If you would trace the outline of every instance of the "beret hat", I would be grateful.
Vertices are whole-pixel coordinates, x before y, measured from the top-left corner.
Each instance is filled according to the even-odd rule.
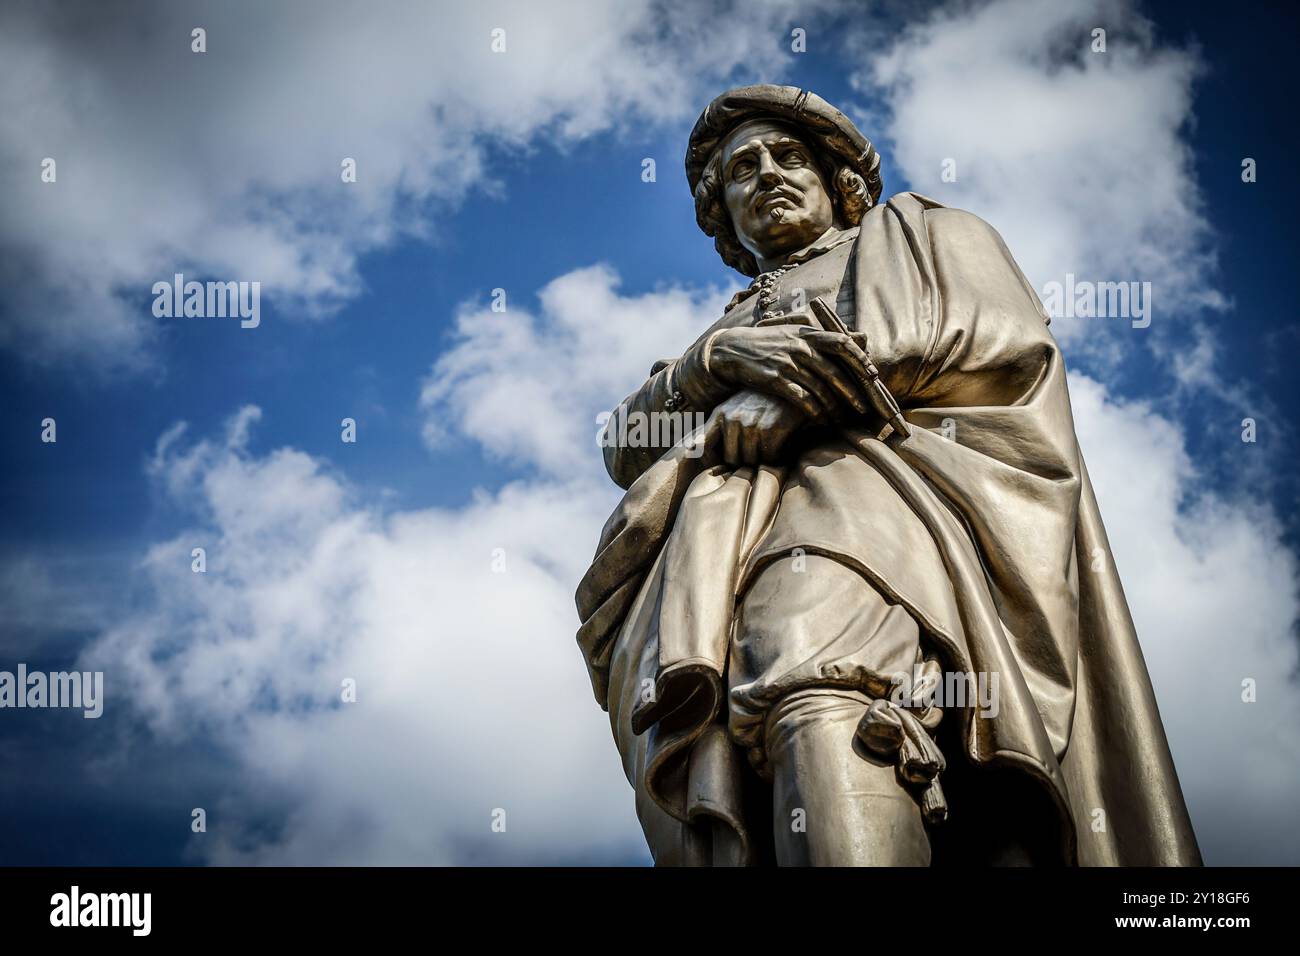
[[[812,92],[789,86],[762,84],[731,89],[717,97],[705,107],[690,134],[685,163],[687,177],[691,190],[695,192],[714,151],[728,134],[744,121],[757,118],[774,118],[811,133],[815,141],[808,145],[824,149],[860,175],[866,183],[872,204],[878,203],[882,188],[879,155],[872,144],[845,115]]]

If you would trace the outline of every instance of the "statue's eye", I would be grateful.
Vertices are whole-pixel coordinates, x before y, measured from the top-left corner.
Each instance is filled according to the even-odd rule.
[[[782,164],[786,166],[794,166],[806,164],[806,158],[802,150],[796,147],[785,150],[779,154],[779,158]]]
[[[753,161],[749,160],[740,160],[732,166],[732,176],[733,180],[739,181],[749,177],[752,173],[755,167]]]

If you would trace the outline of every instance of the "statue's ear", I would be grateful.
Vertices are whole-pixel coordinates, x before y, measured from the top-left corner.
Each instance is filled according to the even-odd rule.
[[[841,167],[832,180],[831,186],[837,227],[847,228],[859,225],[864,214],[872,205],[869,189],[865,180],[855,171],[847,167]]]

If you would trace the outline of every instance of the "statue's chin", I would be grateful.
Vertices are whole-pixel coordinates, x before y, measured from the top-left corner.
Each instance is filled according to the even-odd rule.
[[[746,248],[761,261],[769,261],[783,257],[804,248],[818,239],[826,230],[806,220],[797,219],[789,220],[774,221],[770,228],[764,230],[761,235],[749,237],[745,243]],[[797,216],[797,211],[790,211]]]

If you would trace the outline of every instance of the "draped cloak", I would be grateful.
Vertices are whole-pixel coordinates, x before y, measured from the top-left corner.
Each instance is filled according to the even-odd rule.
[[[609,717],[656,863],[754,863],[760,830],[773,825],[753,812],[754,777],[727,732],[727,655],[737,599],[763,566],[800,548],[842,561],[911,613],[947,672],[997,674],[997,716],[980,715],[976,701],[946,713],[948,764],[966,767],[983,807],[1002,805],[1005,819],[1048,819],[1055,860],[1068,865],[1199,865],[1200,858],[1144,662],[1073,427],[1064,363],[1041,305],[997,233],[979,218],[909,192],[868,210],[842,258],[847,267],[835,306],[846,326],[866,334],[870,352],[911,429],[879,439],[879,423],[848,422],[787,465],[734,468],[721,464],[719,419],[711,416],[689,443],[626,455],[619,478],[628,490],[603,529],[595,559],[578,587],[579,641],[598,701]],[[950,828],[990,826],[950,791]],[[758,322],[752,301],[740,300],[709,330]],[[853,674],[831,682],[852,686]]]

